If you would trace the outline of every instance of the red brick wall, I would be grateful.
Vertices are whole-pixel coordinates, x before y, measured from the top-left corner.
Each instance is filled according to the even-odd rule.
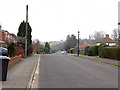
[[[8,67],[9,68],[18,62],[22,60],[22,56],[20,55],[21,56],[16,56],[11,58],[9,62]]]

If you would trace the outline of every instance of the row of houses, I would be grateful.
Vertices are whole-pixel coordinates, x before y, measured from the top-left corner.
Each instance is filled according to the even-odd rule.
[[[80,50],[80,51],[84,51],[84,48],[87,46],[93,46],[98,45],[98,47],[101,43],[105,43],[106,45],[113,46],[117,46],[116,42],[110,38],[108,34],[106,34],[106,37],[105,37],[99,41],[98,40],[96,44],[90,44],[86,43],[79,46]]]
[[[25,37],[19,37],[12,33],[7,32],[9,31],[3,30],[2,29],[0,24],[0,43],[4,43],[9,44],[7,43],[13,42],[21,44],[24,44],[25,42]]]
[[[0,24],[0,43],[5,43],[16,42],[16,35],[12,33],[7,32],[9,31],[3,30],[2,29]]]

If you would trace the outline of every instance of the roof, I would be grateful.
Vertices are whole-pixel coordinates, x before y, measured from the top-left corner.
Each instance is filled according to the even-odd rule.
[[[98,43],[117,43],[115,41],[110,38],[109,37],[108,33],[105,38],[104,38],[99,41],[96,42]]]
[[[80,44],[79,48],[85,48],[87,46],[94,46],[96,45],[86,43],[81,45]]]

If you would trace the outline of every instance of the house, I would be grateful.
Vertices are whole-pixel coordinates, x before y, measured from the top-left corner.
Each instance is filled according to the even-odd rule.
[[[0,43],[5,43],[16,42],[16,35],[12,33],[7,32],[9,31],[3,30],[2,29],[0,24]]]
[[[87,46],[94,46],[96,45],[92,44],[85,43],[79,46],[79,47],[81,50],[85,48]]]
[[[0,24],[0,43],[4,43],[5,41],[5,32],[2,31],[1,26]]]
[[[84,52],[84,48],[87,46],[94,46],[96,45],[92,44],[85,43],[79,46],[80,52],[82,55]]]
[[[99,44],[104,43],[107,45],[112,46],[116,46],[116,42],[110,38],[109,39],[109,35],[107,34],[105,35],[107,36],[99,41],[97,41],[97,45],[101,45]]]

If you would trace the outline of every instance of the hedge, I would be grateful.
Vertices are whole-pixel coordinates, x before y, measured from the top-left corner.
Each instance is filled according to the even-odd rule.
[[[10,42],[12,43],[9,43],[7,48],[8,50],[8,56],[12,57],[15,56],[15,48],[16,44],[14,42]]]
[[[89,48],[89,52],[90,50],[92,52],[92,56],[98,56],[98,46],[90,46]]]
[[[104,58],[104,47],[108,46],[107,45],[103,43],[101,43],[98,48],[98,56]]]
[[[86,46],[84,50],[84,55],[88,55],[88,52],[89,46]]]
[[[113,59],[120,60],[120,48],[116,47],[105,47],[104,50],[104,57],[107,58]]]

